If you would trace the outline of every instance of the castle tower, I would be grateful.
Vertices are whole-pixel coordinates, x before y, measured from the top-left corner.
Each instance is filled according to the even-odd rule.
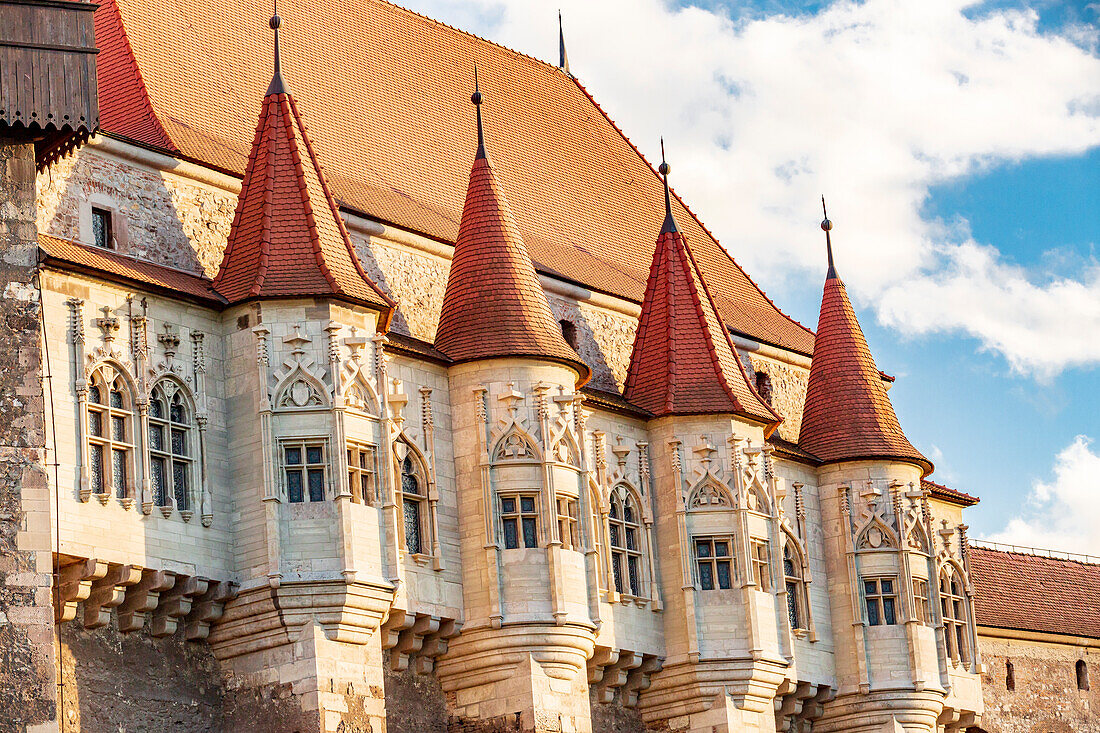
[[[342,222],[297,105],[280,72],[278,15],[274,17],[275,69],[263,103],[223,261],[213,284],[226,299],[228,421],[235,507],[240,517],[235,529],[240,592],[209,639],[215,654],[235,675],[240,695],[261,694],[286,703],[272,727],[325,733],[350,726],[385,725],[379,625],[391,605],[395,575],[385,541],[393,499],[393,472],[374,470],[377,485],[352,485],[347,461],[354,449],[376,457],[387,448],[381,343],[395,305],[365,274]]]
[[[942,677],[937,632],[933,625],[937,612],[934,553],[930,551],[932,532],[926,497],[921,493],[921,478],[931,472],[932,464],[905,438],[833,260],[830,232],[833,224],[826,217],[821,226],[826,234],[828,266],[800,433],[800,446],[824,460],[818,474],[838,682],[837,699],[827,705],[815,731],[935,731],[949,685],[946,676]]]
[[[478,142],[434,345],[455,362],[449,367],[465,610],[464,628],[435,667],[445,691],[453,696],[453,713],[460,719],[496,720],[519,725],[523,731],[592,730],[585,665],[593,650],[596,627],[590,612],[588,543],[586,463],[582,442],[584,416],[576,389],[588,379],[589,370],[564,339],[548,303],[486,150],[481,109],[483,98],[475,83]]]
[[[665,215],[653,258],[626,383],[625,397],[655,415],[649,423],[657,525],[667,658],[639,704],[648,723],[686,715],[689,731],[775,731],[773,697],[787,674],[790,640],[777,566],[783,550],[778,498],[765,439],[781,420],[752,387],[730,336],[723,324],[688,243],[675,221],[667,179],[669,166],[663,161],[660,168],[665,183]]]

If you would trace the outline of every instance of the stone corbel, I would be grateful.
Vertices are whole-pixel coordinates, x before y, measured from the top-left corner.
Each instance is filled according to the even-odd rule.
[[[176,631],[179,621],[188,615],[191,610],[193,599],[206,593],[210,581],[190,576],[176,576],[173,586],[162,594],[153,616],[151,627],[151,635],[158,638],[172,635]]]
[[[602,703],[609,703],[613,701],[615,692],[626,684],[630,673],[641,666],[643,661],[643,655],[627,650],[622,650],[617,653],[615,661],[602,668],[600,679],[596,686],[596,700]]]
[[[93,583],[90,595],[84,602],[84,624],[86,628],[92,629],[106,626],[110,620],[110,611],[123,602],[127,588],[140,582],[142,575],[142,567],[131,565],[111,565],[106,575]]]
[[[77,604],[89,598],[92,592],[94,583],[107,575],[110,567],[107,563],[93,559],[83,559],[75,563],[61,567],[58,571],[57,586],[57,603],[55,609],[55,620],[59,623],[75,619],[77,611]]]
[[[123,603],[118,608],[118,623],[120,632],[140,631],[143,627],[146,615],[157,608],[161,593],[171,589],[175,582],[175,576],[163,570],[147,570],[143,570],[141,580],[136,584],[128,587]]]
[[[208,637],[211,624],[220,619],[224,611],[224,605],[236,596],[238,585],[227,581],[206,581],[208,586],[206,592],[193,600],[190,613],[186,616],[185,631],[185,638],[189,640],[202,640]]]
[[[648,654],[643,656],[642,663],[630,672],[626,681],[621,690],[621,698],[623,706],[627,708],[633,708],[637,706],[639,696],[642,692],[650,687],[652,675],[660,671],[663,667],[664,658]]]
[[[403,671],[408,669],[412,659],[416,660],[415,670],[420,673],[430,673],[434,667],[434,660],[446,652],[449,640],[457,635],[461,626],[453,619],[395,609],[391,611],[386,621],[382,626],[382,650],[390,652],[390,662],[392,671]]]

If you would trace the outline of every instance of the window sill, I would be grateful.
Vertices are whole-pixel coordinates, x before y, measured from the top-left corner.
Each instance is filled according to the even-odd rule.
[[[423,567],[428,565],[433,561],[433,556],[421,553],[411,553],[405,552],[404,557],[415,562],[418,566]]]
[[[808,629],[796,628],[792,630],[792,632],[795,638],[799,640],[805,640],[809,635]]]

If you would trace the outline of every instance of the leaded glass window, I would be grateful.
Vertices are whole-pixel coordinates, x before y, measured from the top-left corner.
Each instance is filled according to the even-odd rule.
[[[618,592],[638,597],[644,596],[641,580],[641,528],[638,508],[633,496],[626,488],[619,486],[612,494],[608,515],[608,523],[613,581]]]
[[[955,662],[966,662],[969,658],[969,651],[966,636],[966,600],[959,574],[948,566],[940,575],[940,590],[941,608],[947,646],[948,656]]]
[[[305,501],[318,502],[325,500],[325,474],[326,470],[325,449],[323,442],[306,441],[285,441],[282,445],[283,464],[287,501],[291,503],[300,503]]]
[[[864,578],[863,586],[868,624],[872,626],[879,625],[893,625],[897,623],[896,616],[896,604],[897,600],[894,577]]]
[[[419,467],[411,452],[407,452],[400,465],[402,502],[404,519],[405,550],[410,554],[426,554],[425,519],[427,499],[425,482],[418,469]]]
[[[792,546],[792,540],[788,539],[784,544],[783,557],[783,568],[787,602],[788,617],[791,629],[805,629],[804,609],[807,602],[805,582],[802,571],[802,567],[798,553]]]
[[[131,392],[122,374],[109,365],[104,365],[91,374],[87,404],[89,478],[92,492],[103,494],[113,492],[118,499],[130,497],[131,477],[131,454],[133,450],[133,418]]]
[[[181,512],[191,508],[191,490],[195,451],[192,446],[193,438],[191,412],[178,384],[173,381],[164,380],[154,386],[151,392],[149,414],[150,479],[154,500],[160,506],[170,506],[169,496],[174,497],[176,506]]]
[[[538,547],[538,533],[537,529],[538,513],[537,509],[538,503],[536,494],[521,494],[501,497],[500,502],[502,524],[504,532],[504,543],[506,549],[515,549],[521,547],[530,548]]]
[[[378,503],[377,486],[377,448],[373,445],[349,441],[347,445],[348,488],[354,502],[367,504],[372,506]]]
[[[701,590],[732,589],[732,566],[733,562],[732,549],[732,538],[728,536],[694,538],[694,542],[698,579]]]

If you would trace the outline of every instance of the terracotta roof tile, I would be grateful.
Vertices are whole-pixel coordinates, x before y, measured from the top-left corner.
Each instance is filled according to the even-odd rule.
[[[624,391],[624,398],[656,415],[716,413],[740,413],[764,422],[770,434],[781,420],[759,396],[749,383],[729,334],[719,318],[712,298],[686,239],[669,211],[654,253]]]
[[[379,307],[389,314],[394,304],[366,275],[342,222],[293,97],[273,81],[272,92],[265,97],[221,267],[214,280],[215,288],[232,303],[254,298],[318,296],[337,296]]]
[[[559,323],[555,320],[529,255],[489,159],[480,144],[469,177],[466,200],[450,269],[435,342],[437,348],[456,362],[506,356],[530,356],[551,359],[577,368],[581,383],[587,381],[590,371],[573,349],[565,342]]]
[[[648,261],[662,196],[661,182],[648,164],[575,80],[553,67],[379,0],[302,0],[284,8],[283,54],[285,74],[297,100],[318,124],[310,131],[318,156],[326,162],[334,196],[345,207],[445,242],[456,242],[474,133],[466,123],[469,71],[475,63],[493,87],[495,113],[486,126],[499,176],[517,215],[517,227],[539,271],[640,303],[644,294]],[[166,141],[154,128],[139,130],[126,125],[129,114],[111,114],[120,90],[132,93],[139,68],[147,101],[169,140],[186,157],[241,176],[248,162],[254,107],[270,78],[267,31],[270,2],[247,0],[230,6],[208,0],[189,3],[185,13],[169,12],[157,0],[104,0],[96,15],[102,33],[119,36],[122,27],[109,25],[116,14],[129,35],[125,50],[100,56],[104,129],[162,148]],[[806,354],[812,350],[812,333],[779,312],[679,200],[672,202],[725,323],[739,333]]]
[[[980,502],[980,498],[948,487],[942,484],[927,479],[922,479],[921,485],[923,489],[930,491],[933,497],[966,507],[975,505]]]
[[[977,591],[975,605],[977,623],[985,626],[1096,638],[1100,637],[1100,565],[1070,560],[975,547],[969,549],[971,579]]]
[[[62,265],[67,269],[92,272],[121,280],[125,282],[151,286],[155,289],[197,300],[214,308],[221,308],[226,302],[213,288],[213,282],[207,278],[107,250],[89,246],[39,233],[37,241],[46,261]]]
[[[901,428],[842,281],[831,269],[825,283],[798,444],[825,462],[871,458],[893,459],[917,463],[927,476],[933,465],[908,441]]]

